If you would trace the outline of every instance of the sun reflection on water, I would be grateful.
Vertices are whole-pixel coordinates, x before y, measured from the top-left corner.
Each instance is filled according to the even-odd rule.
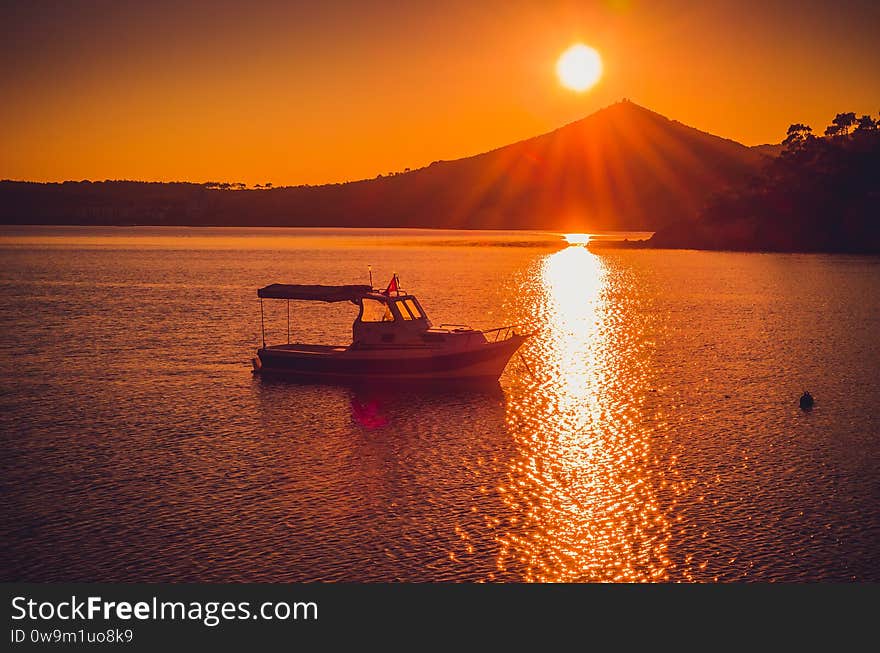
[[[570,234],[565,234],[564,238],[569,245],[584,245],[588,244],[591,239],[591,235],[586,233],[568,233]]]
[[[507,485],[498,489],[513,514],[509,530],[500,539],[499,572],[514,566],[523,568],[528,581],[633,581],[666,579],[670,563],[666,553],[671,530],[656,496],[664,480],[652,476],[649,463],[651,430],[641,418],[649,354],[637,345],[638,333],[631,332],[638,320],[621,320],[621,311],[634,311],[630,287],[620,279],[620,271],[582,247],[569,247],[546,257],[530,282],[537,290],[535,318],[543,329],[524,352],[535,376],[512,392],[508,402],[508,427],[518,443],[519,454],[512,462]]]

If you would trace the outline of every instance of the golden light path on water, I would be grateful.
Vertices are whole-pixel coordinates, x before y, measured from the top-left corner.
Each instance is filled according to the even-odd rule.
[[[670,478],[658,478],[651,471],[651,426],[642,418],[651,344],[644,336],[650,325],[650,312],[640,310],[638,294],[619,277],[624,273],[582,247],[572,246],[546,257],[524,289],[539,293],[533,303],[540,332],[523,350],[533,375],[521,378],[522,387],[514,387],[508,398],[507,426],[517,442],[519,453],[512,462],[507,484],[498,489],[514,516],[509,529],[500,539],[499,574],[512,567],[524,568],[527,581],[642,581],[666,579],[670,564],[666,549],[672,532],[656,495],[670,489]]]

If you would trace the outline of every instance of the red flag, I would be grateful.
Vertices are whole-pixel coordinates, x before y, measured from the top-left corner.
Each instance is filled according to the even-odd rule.
[[[389,295],[393,292],[399,292],[399,287],[397,281],[397,276],[398,275],[394,274],[388,286],[382,294]]]

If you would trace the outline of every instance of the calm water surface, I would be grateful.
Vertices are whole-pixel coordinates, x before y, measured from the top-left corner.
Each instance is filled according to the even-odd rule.
[[[0,236],[0,435],[2,442],[0,581],[348,581],[880,580],[880,264],[877,259],[841,256],[629,251],[598,256],[546,234],[353,230],[4,228]],[[510,363],[496,391],[411,393],[269,382],[251,376],[249,361],[259,343],[259,306],[254,289],[268,283],[363,283],[370,264],[379,286],[395,271],[436,322],[468,322],[479,328],[525,321],[539,332]],[[352,305],[292,305],[294,340],[346,343],[351,335]],[[286,339],[286,306],[267,303],[272,340]],[[813,412],[801,413],[796,400],[805,387],[818,399]]]

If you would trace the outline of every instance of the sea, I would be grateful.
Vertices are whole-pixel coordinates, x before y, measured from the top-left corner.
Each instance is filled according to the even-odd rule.
[[[273,582],[316,581],[659,582],[880,582],[880,259],[860,256],[633,250],[589,251],[582,236],[533,232],[405,230],[8,226],[0,228],[0,531],[0,581]],[[336,284],[370,283],[383,289],[394,273],[435,322],[490,328],[515,324],[532,335],[511,360],[497,385],[482,389],[346,387],[264,379],[253,374],[251,361],[262,339],[258,288],[271,283]],[[264,302],[268,342],[349,344],[355,306],[291,301],[277,301]],[[806,389],[816,398],[813,410],[802,411],[797,400]]]

